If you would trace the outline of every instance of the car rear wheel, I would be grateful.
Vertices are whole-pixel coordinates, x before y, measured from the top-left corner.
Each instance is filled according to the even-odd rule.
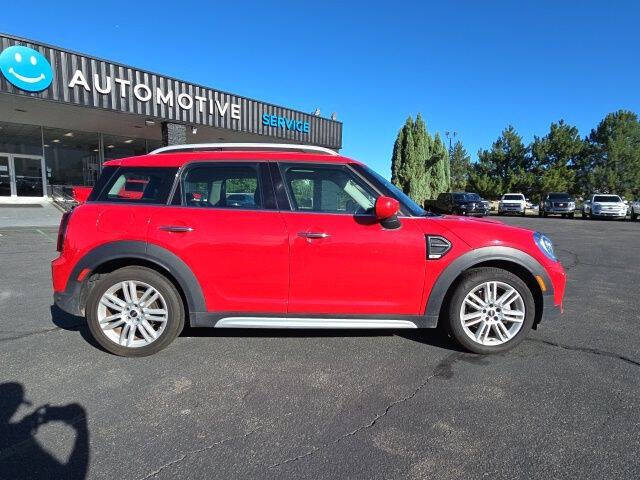
[[[486,354],[502,352],[511,349],[521,342],[533,325],[535,314],[535,307],[532,293],[524,281],[514,274],[501,268],[483,267],[470,270],[464,273],[453,295],[448,314],[448,329],[453,338],[464,348],[475,353]]]
[[[164,276],[152,269],[136,266],[122,268],[101,277],[92,289],[87,302],[86,313],[89,328],[96,341],[109,352],[123,356],[146,356],[158,352],[172,342],[181,331],[184,325],[184,308],[181,298],[174,285]]]

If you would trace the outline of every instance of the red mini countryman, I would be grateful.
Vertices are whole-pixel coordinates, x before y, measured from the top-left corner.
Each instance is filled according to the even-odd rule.
[[[359,329],[425,329],[442,325],[466,350],[484,354],[504,351],[518,344],[542,319],[561,313],[566,277],[548,238],[539,233],[486,220],[428,214],[392,184],[365,165],[324,148],[295,145],[205,144],[162,148],[148,155],[109,161],[86,202],[63,217],[58,238],[59,257],[52,262],[55,304],[66,312],[85,318],[94,337],[105,349],[118,355],[145,356],[165,348],[181,331],[186,322],[195,327],[234,328]],[[128,195],[130,185],[140,186],[135,195]]]

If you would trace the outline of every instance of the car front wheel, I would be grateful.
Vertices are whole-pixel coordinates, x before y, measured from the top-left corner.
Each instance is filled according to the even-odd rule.
[[[158,352],[172,342],[183,328],[185,315],[182,300],[174,285],[165,277],[156,271],[145,267],[131,266],[122,268],[100,277],[89,294],[86,309],[86,315],[90,331],[97,342],[109,352],[123,356],[146,356]]]
[[[455,340],[464,348],[475,353],[486,354],[502,352],[511,349],[521,342],[533,325],[535,314],[535,307],[532,293],[524,281],[514,274],[501,268],[483,267],[470,270],[464,273],[453,295],[448,314],[448,329]]]

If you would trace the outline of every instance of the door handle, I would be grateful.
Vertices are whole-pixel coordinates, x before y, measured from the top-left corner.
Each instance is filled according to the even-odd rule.
[[[326,238],[330,236],[329,234],[322,232],[300,232],[299,231],[298,236],[309,239],[317,239]]]
[[[190,232],[194,230],[192,227],[187,226],[183,226],[165,225],[166,226],[161,226],[160,225],[159,230],[176,233],[183,233]]]

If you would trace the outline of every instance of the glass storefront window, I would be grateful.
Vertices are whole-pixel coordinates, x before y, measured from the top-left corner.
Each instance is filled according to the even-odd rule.
[[[15,123],[0,122],[0,153],[16,153],[32,155],[42,155],[42,138],[41,127],[37,125],[13,124]]]
[[[100,134],[49,128],[43,128],[45,159],[48,183],[52,185],[94,185],[100,170],[99,139]]]
[[[143,155],[161,146],[161,142],[157,141],[110,135],[103,135],[104,153],[105,160],[129,157],[139,155]]]

